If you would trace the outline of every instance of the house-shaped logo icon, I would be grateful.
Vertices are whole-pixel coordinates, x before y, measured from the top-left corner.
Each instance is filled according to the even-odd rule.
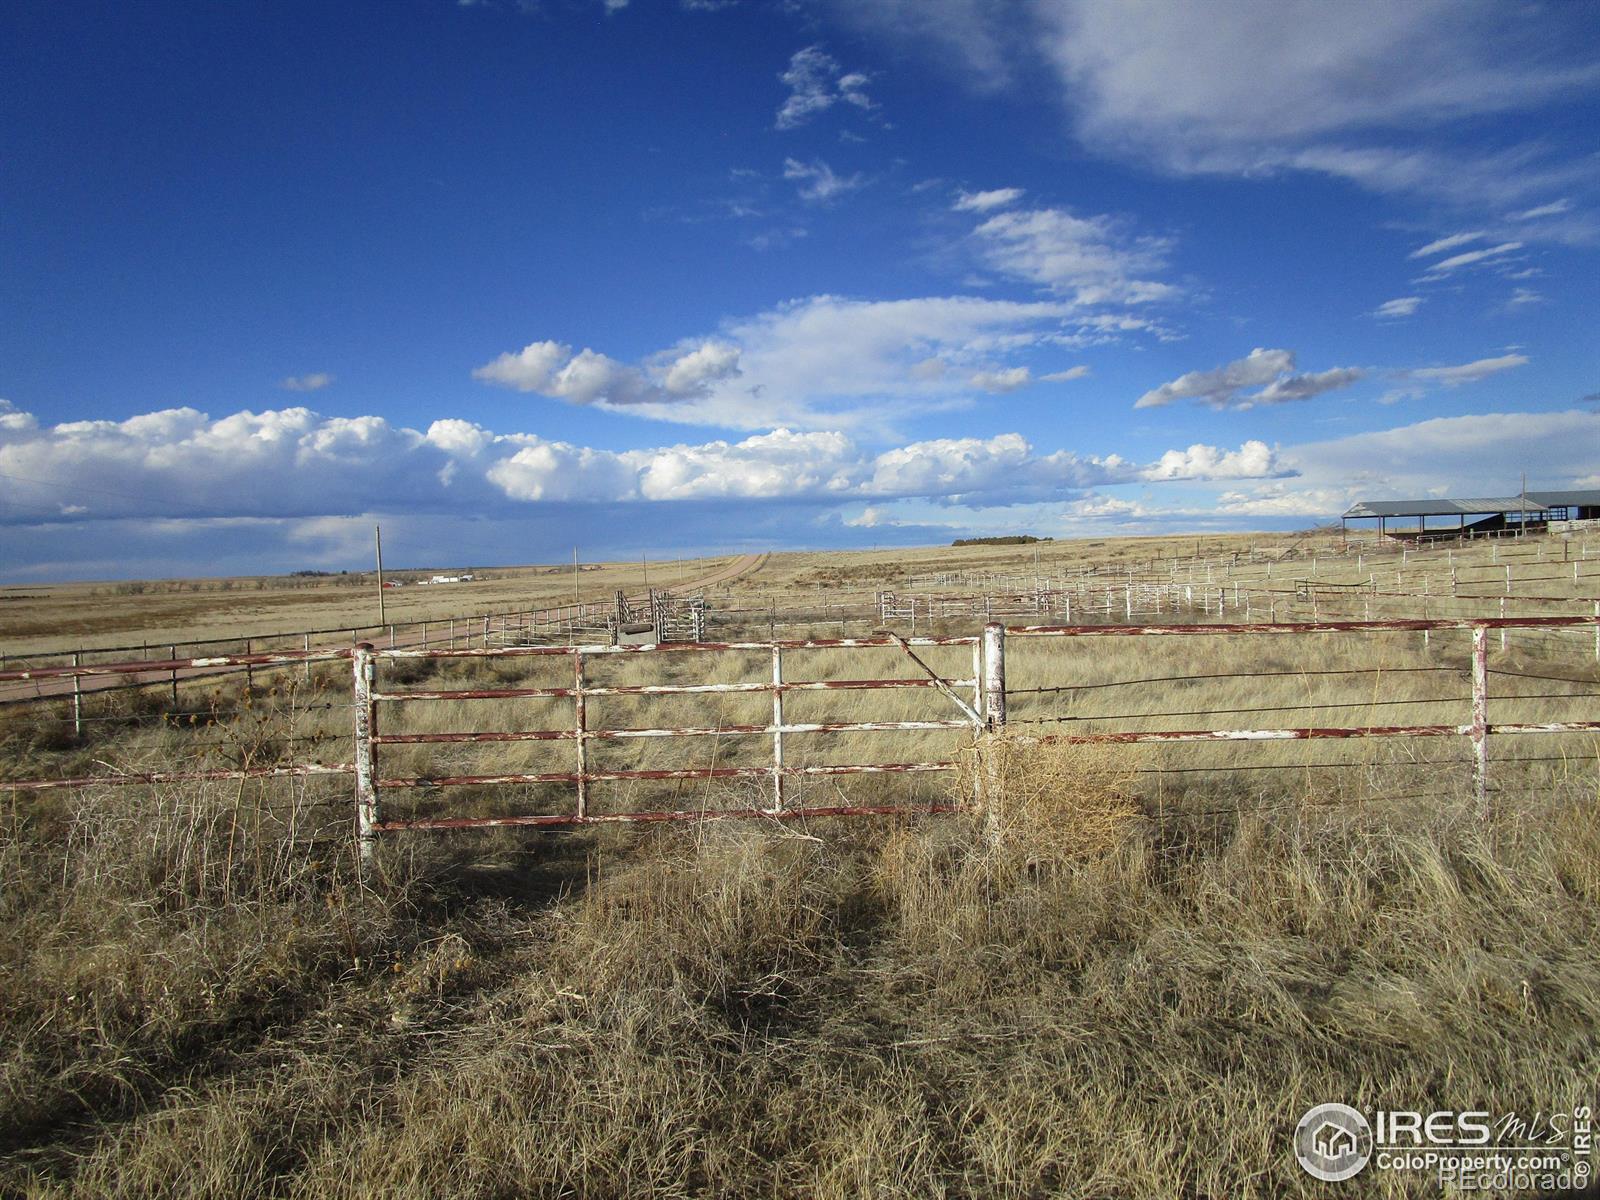
[[[1297,1160],[1307,1173],[1320,1180],[1338,1182],[1351,1178],[1362,1170],[1371,1156],[1373,1139],[1370,1126],[1363,1114],[1348,1105],[1331,1103],[1315,1106],[1302,1117],[1295,1130],[1294,1145]]]
[[[1327,1160],[1341,1160],[1358,1152],[1356,1137],[1350,1130],[1331,1121],[1326,1121],[1313,1132],[1312,1139],[1313,1148]]]

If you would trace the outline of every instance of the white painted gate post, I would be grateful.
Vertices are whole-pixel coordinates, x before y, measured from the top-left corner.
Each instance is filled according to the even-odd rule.
[[[586,686],[583,654],[575,648],[573,652],[575,718],[574,733],[576,752],[576,814],[580,819],[588,816],[588,760],[586,744],[587,735]]]
[[[772,649],[772,704],[773,788],[774,812],[782,812],[785,807],[785,782],[783,745],[784,703],[781,647],[774,642]]]
[[[986,728],[992,733],[1002,729],[1006,722],[1005,664],[1004,660],[1005,628],[1001,622],[991,622],[985,625],[983,633],[984,695],[984,712]]]
[[[1475,624],[1473,631],[1472,696],[1471,731],[1474,756],[1474,788],[1480,816],[1488,815],[1487,777],[1488,773],[1488,667],[1488,626]]]
[[[1006,719],[1005,670],[1004,653],[1005,631],[1003,623],[991,622],[984,626],[982,641],[982,664],[981,685],[983,696],[982,715],[987,736],[981,733],[978,739],[978,769],[974,787],[981,787],[984,793],[979,806],[985,810],[985,834],[992,844],[1001,837],[998,813],[1001,772],[999,750],[994,737],[1004,727]]]
[[[379,798],[376,778],[373,738],[376,732],[376,708],[372,697],[375,674],[372,644],[360,642],[353,652],[354,692],[354,760],[356,784],[357,829],[358,849],[361,867],[364,872],[370,869],[373,862],[379,813]]]

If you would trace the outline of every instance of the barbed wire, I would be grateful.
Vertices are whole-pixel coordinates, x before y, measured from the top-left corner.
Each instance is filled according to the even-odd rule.
[[[1396,760],[1379,762],[1357,760],[1305,763],[1277,763],[1218,766],[1214,764],[1210,765],[1181,767],[1148,767],[1134,768],[1136,773],[1145,774],[1231,773],[1237,771],[1328,769],[1343,769],[1381,770],[1392,767],[1405,768],[1468,765],[1473,761],[1465,758],[1447,759]]]
[[[1433,791],[1352,797],[1329,801],[1318,801],[1307,798],[1299,798],[1272,804],[1256,804],[1204,809],[1182,808],[1169,812],[1164,809],[1154,815],[1157,824],[1174,823],[1198,816],[1233,816],[1282,811],[1315,809],[1328,810],[1375,802],[1385,803],[1406,800],[1455,798],[1457,793],[1445,791]]]
[[[1007,688],[1007,695],[1036,694],[1068,691],[1093,690],[1114,687],[1199,680],[1272,677],[1326,676],[1369,674],[1390,674],[1428,672],[1461,672],[1462,668],[1445,665],[1403,667],[1325,669],[1303,670],[1297,669],[1223,672],[1140,678],[1087,684],[1046,686],[1031,688]]]

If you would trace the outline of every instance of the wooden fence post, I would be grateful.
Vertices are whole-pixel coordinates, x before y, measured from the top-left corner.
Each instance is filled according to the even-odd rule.
[[[1471,729],[1474,757],[1474,791],[1481,816],[1486,816],[1488,812],[1487,782],[1488,770],[1488,626],[1476,624],[1473,629],[1472,698]]]
[[[360,864],[364,872],[370,870],[374,858],[377,824],[379,820],[379,796],[376,778],[374,748],[372,739],[376,732],[376,708],[372,698],[375,673],[373,646],[369,643],[359,643],[353,654],[354,694],[354,761],[356,785],[357,833]]]

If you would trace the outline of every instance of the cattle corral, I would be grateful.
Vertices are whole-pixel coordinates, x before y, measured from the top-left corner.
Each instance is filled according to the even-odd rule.
[[[117,652],[7,662],[14,683],[133,681],[4,706],[5,1006],[0,1189],[165,1194],[194,1174],[193,1194],[648,1194],[690,1179],[687,1191],[787,1195],[982,1193],[1296,1194],[1308,1186],[1287,1166],[1261,1168],[1287,1112],[1384,1080],[1379,1098],[1397,1105],[1422,1086],[1441,1106],[1536,1094],[1565,1105],[1594,1075],[1580,1043],[1595,1022],[1600,784],[1600,533],[1582,526],[1541,536],[1399,545],[1318,535],[786,556],[705,588],[704,641],[656,647],[587,642],[583,614],[506,598],[500,611],[410,626],[349,628],[306,650],[304,630],[250,628],[252,652],[117,663]],[[583,597],[599,614],[644,584],[615,565]],[[1176,1073],[1193,1084],[1151,1097],[1114,1082]],[[1185,1152],[1220,1110],[1231,1117],[1216,1154]]]
[[[705,805],[705,785],[769,777],[780,802],[785,780],[829,796],[834,809],[930,804],[926,781],[847,778],[948,771],[975,733],[998,726],[981,685],[977,627],[996,622],[1029,634],[1010,658],[1010,725],[1049,734],[1180,742],[1179,734],[1230,732],[1238,743],[1338,739],[1337,730],[1389,730],[1386,740],[1428,736],[1422,729],[1471,727],[1492,692],[1499,728],[1568,735],[1500,755],[1513,773],[1540,761],[1571,768],[1593,757],[1581,735],[1593,719],[1600,641],[1600,537],[1579,524],[1555,536],[1439,542],[1425,546],[1325,538],[1278,539],[1212,554],[1107,554],[1097,561],[1031,547],[1025,555],[970,554],[961,569],[849,569],[833,577],[805,562],[758,561],[761,569],[686,600],[652,591],[649,604],[624,598],[415,623],[250,637],[206,645],[209,656],[126,662],[125,647],[35,655],[0,672],[0,700],[62,699],[80,739],[100,688],[139,690],[153,716],[184,718],[186,698],[236,674],[249,686],[293,675],[345,692],[343,711],[395,709],[371,742],[402,747],[403,787],[424,793],[410,827],[441,820],[464,788],[511,787],[528,825],[564,820],[541,799],[552,785],[576,785],[584,818],[589,786],[671,784],[677,802]],[[1159,746],[1142,772],[1164,787],[1167,777],[1351,768],[1460,766],[1464,760],[1346,745],[1335,753],[1256,745],[1213,757]],[[1110,653],[1039,644],[1039,634],[1094,634],[1101,625],[1159,634],[1194,623],[1205,638]],[[348,661],[369,646],[367,661],[416,680],[489,677],[497,686],[380,691],[371,706],[348,688]],[[594,633],[619,642],[630,618],[655,614],[655,628],[684,628],[685,643],[632,646],[614,664]],[[337,762],[273,762],[278,771],[353,771],[363,752],[360,736]],[[912,733],[906,753],[863,748],[863,734]],[[532,728],[521,710],[560,702],[576,713]],[[336,744],[347,736],[330,709],[318,736]],[[1475,665],[1469,638],[1476,627],[1484,661]],[[123,764],[113,779],[147,774]],[[1263,635],[1307,633],[1294,644]],[[1243,685],[1255,704],[1236,703]]]

